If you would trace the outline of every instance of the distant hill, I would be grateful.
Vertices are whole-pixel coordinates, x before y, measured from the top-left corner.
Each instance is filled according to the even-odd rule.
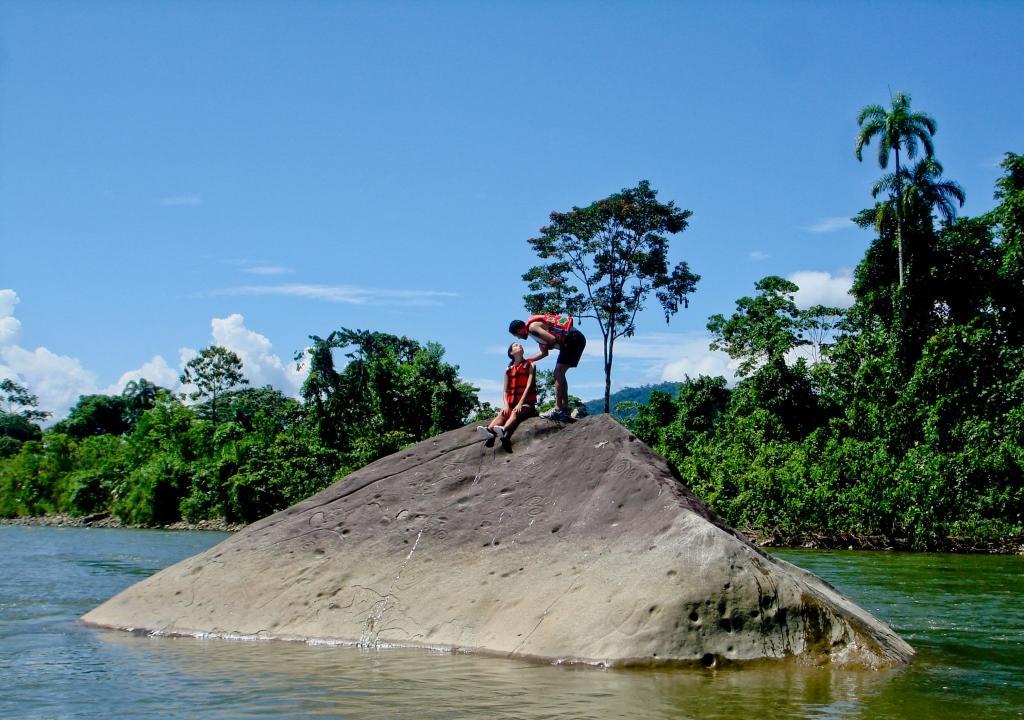
[[[678,382],[665,382],[653,385],[646,385],[639,387],[627,387],[610,395],[610,407],[612,414],[621,417],[630,417],[636,413],[631,412],[619,414],[614,410],[619,402],[630,401],[645,404],[652,392],[656,390],[664,392],[674,397],[682,383]],[[595,415],[603,412],[603,397],[585,402],[588,414]]]

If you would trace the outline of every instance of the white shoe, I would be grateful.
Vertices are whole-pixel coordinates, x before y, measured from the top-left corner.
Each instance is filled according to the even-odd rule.
[[[502,440],[504,436],[504,427],[499,425],[494,427],[491,431],[498,440]]]

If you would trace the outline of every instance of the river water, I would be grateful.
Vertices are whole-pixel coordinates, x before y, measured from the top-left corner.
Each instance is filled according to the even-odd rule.
[[[502,718],[559,720],[571,718],[724,718],[750,720],[757,718],[987,720],[1024,717],[1024,557],[776,550],[777,554],[822,576],[871,612],[892,624],[919,652],[914,664],[906,669],[878,672],[798,668],[784,662],[714,670],[618,671],[541,665],[515,660],[398,649],[369,650],[297,643],[154,638],[84,627],[77,618],[128,585],[180,559],[199,552],[227,536],[218,533],[0,526],[0,718],[304,718]]]

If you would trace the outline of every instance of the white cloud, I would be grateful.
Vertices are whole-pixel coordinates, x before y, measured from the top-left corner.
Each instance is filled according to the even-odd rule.
[[[20,336],[21,328],[21,323],[14,315],[14,308],[20,300],[13,289],[0,289],[0,348],[13,343]]]
[[[268,338],[246,327],[243,316],[237,313],[224,318],[214,318],[211,322],[213,340],[215,344],[223,346],[237,354],[243,363],[243,372],[253,388],[270,385],[292,396],[296,396],[304,379],[303,373],[295,367],[293,362],[283,362],[280,357],[273,352],[272,344]]]
[[[94,374],[85,369],[77,358],[55,354],[42,346],[31,351],[15,345],[0,348],[0,375],[9,377],[24,385],[39,398],[39,409],[53,412],[53,420],[61,419],[77,401],[79,396],[97,392],[97,382]]]
[[[13,329],[20,330],[20,322],[12,315],[19,298],[13,290],[0,290],[0,375],[24,385],[39,398],[39,409],[53,412],[52,421],[62,419],[82,395],[98,393],[119,394],[128,382],[142,378],[175,392],[182,390],[178,378],[184,365],[199,353],[193,348],[181,348],[178,353],[178,367],[172,367],[162,355],[156,355],[138,368],[122,373],[116,382],[102,389],[98,385],[96,375],[83,367],[79,359],[55,353],[44,347],[29,350],[13,343]],[[292,396],[297,395],[304,377],[290,360],[284,361],[275,353],[268,338],[247,328],[241,315],[234,314],[224,318],[212,318],[211,325],[213,343],[224,346],[238,354],[243,363],[243,371],[254,387],[270,385]]]
[[[818,304],[843,308],[850,307],[853,303],[854,299],[850,293],[853,281],[852,274],[849,269],[842,269],[835,275],[828,272],[818,271],[798,271],[789,275],[788,279],[799,286],[799,291],[795,294],[794,299],[798,307],[807,308]]]
[[[711,336],[695,333],[678,334],[668,333],[652,333],[619,340],[616,344],[616,359],[647,360],[648,364],[647,376],[658,381],[682,381],[688,376],[693,378],[699,375],[723,376],[732,381],[734,377],[736,363],[723,352],[710,350]]]
[[[828,233],[855,227],[855,223],[847,217],[829,217],[822,220],[807,228],[810,232],[819,233]]]
[[[162,356],[156,355],[137,369],[127,371],[112,385],[102,391],[106,394],[120,394],[128,383],[132,381],[137,381],[144,378],[149,382],[175,392],[180,389],[179,377],[180,371],[169,366],[167,362]]]
[[[771,256],[767,253],[759,250],[749,252],[749,259],[756,262],[766,260]]]
[[[458,297],[458,293],[439,291],[403,290],[302,284],[286,284],[282,285],[245,286],[214,291],[218,295],[281,295],[333,302],[360,305],[370,304],[411,306],[412,305],[431,305],[438,304],[438,298]]]
[[[167,196],[156,199],[157,204],[164,206],[198,206],[202,205],[202,197],[197,194],[183,194],[181,195]]]
[[[79,395],[96,392],[97,385],[95,376],[84,368],[78,359],[56,354],[44,347],[28,350],[14,343],[20,334],[21,323],[13,314],[19,298],[13,289],[1,289],[0,294],[0,376],[11,379],[27,387],[40,400],[38,409],[53,412],[53,419],[59,419],[77,402]]]

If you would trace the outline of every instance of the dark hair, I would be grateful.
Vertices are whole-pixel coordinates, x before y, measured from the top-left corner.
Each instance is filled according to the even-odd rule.
[[[512,352],[512,347],[519,343],[513,342],[508,346],[507,354],[510,359],[509,366],[510,367],[515,363],[514,358]]]
[[[513,320],[509,326],[509,332],[514,335],[517,335],[520,330],[526,326],[525,322],[521,320]]]

